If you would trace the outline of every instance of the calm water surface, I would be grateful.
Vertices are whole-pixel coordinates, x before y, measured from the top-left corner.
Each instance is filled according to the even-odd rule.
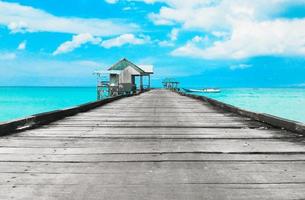
[[[78,105],[96,100],[96,91],[95,87],[0,87],[0,121],[6,121],[27,116],[38,113],[60,109]],[[305,89],[291,88],[277,88],[267,89],[263,88],[255,89],[248,88],[244,89],[241,88],[235,89],[222,89],[222,93],[212,94],[203,94],[212,98],[252,111],[267,113],[296,121],[305,122]],[[203,95],[202,93],[194,93],[196,94]]]
[[[96,91],[95,87],[0,87],[0,121],[5,121],[17,118],[28,116],[33,114],[65,108],[89,102],[96,100]]]
[[[235,88],[233,89],[222,89],[222,93],[209,94],[203,93],[194,93],[200,95],[204,95],[224,102],[238,107],[252,111],[266,113],[289,119],[305,123],[305,89],[301,88],[274,88],[270,89],[262,88],[241,88],[237,89]]]

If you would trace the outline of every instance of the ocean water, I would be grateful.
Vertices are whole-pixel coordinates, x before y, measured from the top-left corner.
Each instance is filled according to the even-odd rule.
[[[78,105],[96,100],[96,87],[0,87],[0,122],[2,122],[35,114]],[[193,94],[204,95],[247,110],[258,112],[266,113],[293,120],[305,123],[305,89],[297,88],[274,88],[270,89],[262,88],[234,88],[230,89],[222,89],[221,93],[212,94],[202,93],[195,93]]]
[[[95,87],[0,87],[0,122],[2,122],[35,114],[43,112],[52,111],[58,109],[66,108],[97,100],[96,99],[96,91]]]
[[[277,116],[288,119],[300,122],[305,123],[305,88],[237,88],[231,89],[222,89],[222,93],[193,93],[196,94],[206,96],[247,110],[252,111],[271,114]]]

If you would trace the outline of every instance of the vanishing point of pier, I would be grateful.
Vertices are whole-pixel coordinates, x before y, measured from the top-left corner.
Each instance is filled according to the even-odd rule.
[[[43,199],[75,200],[88,199],[122,199],[135,200],[154,199],[158,200],[209,199],[305,199],[305,149],[304,138],[298,134],[271,127],[263,123],[222,110],[212,106],[208,103],[167,90],[156,89],[134,96],[122,98],[90,110],[32,129],[0,137],[0,199],[20,199],[24,200]]]

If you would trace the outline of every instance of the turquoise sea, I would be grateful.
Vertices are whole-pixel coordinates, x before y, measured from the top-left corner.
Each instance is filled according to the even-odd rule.
[[[271,114],[277,116],[288,119],[305,123],[305,88],[236,88],[228,89],[221,89],[222,93],[192,93],[194,94],[203,95],[247,110],[252,111]]]
[[[0,121],[6,121],[27,116],[38,113],[60,109],[78,105],[96,100],[96,91],[95,87],[0,87]],[[252,111],[267,113],[296,121],[305,122],[305,89],[297,88],[230,88],[226,89],[222,89],[222,93],[210,94],[203,94],[212,98]],[[203,95],[202,93],[194,93],[196,94]]]
[[[96,100],[96,91],[95,87],[0,87],[0,120],[1,122],[23,117],[43,112],[70,107],[81,104]]]

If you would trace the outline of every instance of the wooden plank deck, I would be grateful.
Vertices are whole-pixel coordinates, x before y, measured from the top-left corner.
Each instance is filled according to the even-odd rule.
[[[226,112],[217,109],[201,101],[193,99],[165,90],[153,90],[140,95],[121,99],[85,113],[78,114],[39,128],[0,138],[0,199],[20,199],[24,200],[43,199],[77,200],[86,199],[120,199],[135,200],[158,199],[162,200],[205,199],[305,199],[305,142],[304,138],[296,134],[273,128],[261,123]]]

